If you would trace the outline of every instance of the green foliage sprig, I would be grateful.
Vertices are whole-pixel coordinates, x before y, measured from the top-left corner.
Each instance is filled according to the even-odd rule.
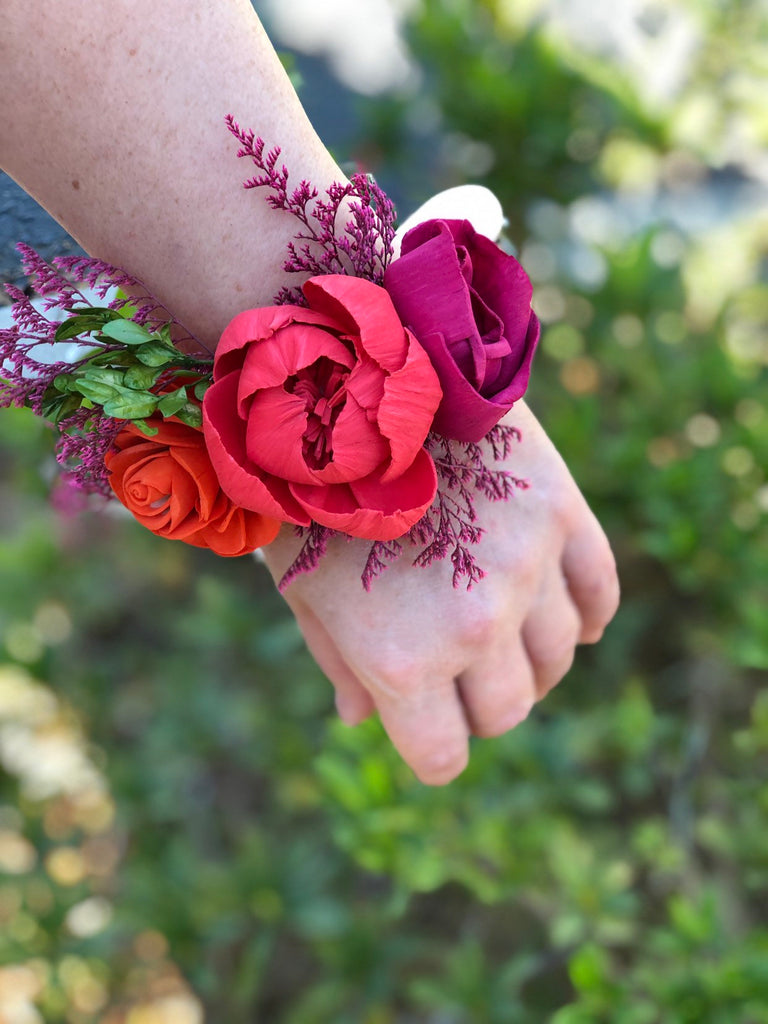
[[[203,424],[200,403],[210,383],[210,363],[179,353],[172,340],[170,326],[165,325],[153,331],[127,318],[126,312],[104,307],[90,307],[83,311],[77,310],[56,329],[55,341],[62,342],[90,335],[88,343],[99,350],[73,363],[70,371],[57,374],[44,394],[43,414],[55,424],[67,419],[80,409],[100,408],[105,415],[113,418],[132,421],[149,437],[158,431],[146,420],[157,412],[165,418],[175,417],[191,427],[199,428]]]

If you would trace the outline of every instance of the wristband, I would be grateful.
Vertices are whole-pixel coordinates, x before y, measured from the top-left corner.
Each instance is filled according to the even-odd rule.
[[[226,125],[239,143],[238,157],[251,160],[258,172],[244,187],[264,191],[270,206],[294,216],[298,229],[286,252],[282,268],[302,285],[283,289],[271,305],[242,311],[225,327],[213,358],[184,355],[174,343],[182,327],[153,299],[130,297],[147,291],[121,269],[87,257],[57,257],[49,265],[27,246],[19,245],[25,272],[44,302],[41,310],[11,285],[13,327],[0,331],[0,406],[25,406],[57,425],[57,458],[73,486],[119,500],[140,523],[157,534],[229,556],[243,555],[272,541],[283,523],[292,524],[305,542],[279,586],[316,567],[335,533],[364,540],[371,546],[361,580],[366,588],[406,546],[416,545],[415,565],[451,556],[454,586],[471,586],[484,575],[471,550],[484,533],[476,511],[477,499],[507,500],[528,484],[503,467],[520,435],[499,422],[526,390],[540,325],[531,307],[531,283],[518,261],[492,241],[504,219],[497,201],[484,189],[482,233],[464,216],[430,216],[429,204],[396,235],[393,205],[371,177],[359,173],[321,194],[306,180],[292,189],[278,148],[272,149],[229,117]],[[57,358],[59,345],[75,344],[74,358]],[[454,190],[438,202],[457,202],[465,190]]]

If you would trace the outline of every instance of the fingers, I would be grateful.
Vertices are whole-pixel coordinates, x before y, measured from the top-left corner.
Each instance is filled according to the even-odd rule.
[[[361,682],[356,672],[344,659],[326,629],[313,611],[300,603],[294,603],[293,610],[309,649],[319,666],[335,687],[337,712],[346,724],[358,724],[378,709],[382,723],[396,749],[421,781],[430,785],[442,785],[451,781],[465,769],[468,759],[469,728],[452,679],[448,680],[443,688],[420,688],[404,667],[369,683],[371,693]]]
[[[374,650],[367,644],[347,652],[347,661],[316,613],[302,602],[294,599],[291,606],[312,655],[335,688],[337,710],[346,724],[355,725],[377,710],[383,725],[396,749],[421,781],[429,785],[444,785],[456,778],[466,767],[468,760],[468,742],[470,731],[451,671],[434,665],[435,679],[445,680],[438,685],[424,681],[424,670],[431,664],[407,655],[409,644],[404,644],[404,649],[391,648],[389,653]]]
[[[562,567],[572,599],[580,614],[582,623],[579,639],[580,643],[593,643],[599,640],[604,630],[615,614],[619,604],[619,585],[614,557],[605,534],[590,512],[589,517],[584,527],[570,535],[567,540],[562,559]]]
[[[536,683],[532,666],[527,653],[519,639],[509,651],[500,652],[479,658],[473,666],[459,677],[458,686],[472,733],[479,737],[491,737],[503,735],[526,719],[537,697]]]
[[[298,624],[303,634],[309,650],[323,672],[334,686],[336,707],[339,715],[347,725],[356,725],[371,715],[374,710],[373,699],[343,658],[330,635],[313,611],[305,606],[295,603],[293,610]]]
[[[468,764],[470,729],[454,682],[451,678],[441,688],[416,690],[411,698],[393,693],[389,687],[376,686],[376,701],[382,723],[395,747],[422,783],[430,785],[445,785],[458,776]]]
[[[582,632],[582,619],[571,598],[558,568],[549,574],[527,616],[522,629],[523,642],[532,668],[537,698],[542,699],[568,672],[574,660],[575,649]]]

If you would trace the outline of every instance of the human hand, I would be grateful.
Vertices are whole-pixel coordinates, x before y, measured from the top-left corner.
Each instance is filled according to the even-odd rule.
[[[530,490],[518,492],[508,501],[493,503],[477,497],[479,520],[486,532],[474,551],[487,576],[470,591],[453,588],[450,558],[424,569],[411,566],[418,549],[405,549],[366,594],[359,580],[371,542],[335,538],[317,571],[294,580],[284,593],[316,661],[335,687],[337,709],[344,722],[355,725],[377,710],[394,746],[424,784],[441,785],[453,780],[467,765],[469,736],[497,737],[524,721],[531,709],[570,669],[577,644],[597,642],[617,609],[619,589],[614,560],[606,537],[545,431],[522,401],[502,422],[520,429],[523,441],[515,445],[507,468],[530,481]],[[277,539],[262,551],[271,573],[277,582],[291,564],[301,545],[291,527],[283,527]]]

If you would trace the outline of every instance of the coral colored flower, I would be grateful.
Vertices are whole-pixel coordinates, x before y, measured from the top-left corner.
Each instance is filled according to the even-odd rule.
[[[401,257],[391,263],[385,274],[384,283],[402,320],[427,350],[440,380],[444,396],[434,421],[434,431],[466,443],[479,441],[523,395],[528,385],[531,363],[540,332],[539,321],[531,309],[532,284],[520,264],[464,220],[429,220],[410,230],[402,241]]]
[[[151,421],[158,431],[152,438],[144,434],[133,424],[128,424],[117,437],[114,448],[107,454],[105,461],[109,474],[109,482],[116,496],[141,524],[160,536],[211,549],[219,555],[234,556],[246,554],[273,540],[280,526],[279,522],[235,505],[221,489],[207,452],[202,431],[188,426],[179,421],[158,419]]]
[[[341,275],[326,275],[310,279],[302,287],[310,308],[288,304],[241,312],[226,328],[216,353],[213,382],[203,402],[205,436],[210,456],[223,488],[237,504],[303,526],[315,522],[357,537],[381,540],[398,538],[420,519],[432,502],[436,491],[436,467],[423,446],[442,393],[428,355],[401,323],[386,291],[368,280]]]

